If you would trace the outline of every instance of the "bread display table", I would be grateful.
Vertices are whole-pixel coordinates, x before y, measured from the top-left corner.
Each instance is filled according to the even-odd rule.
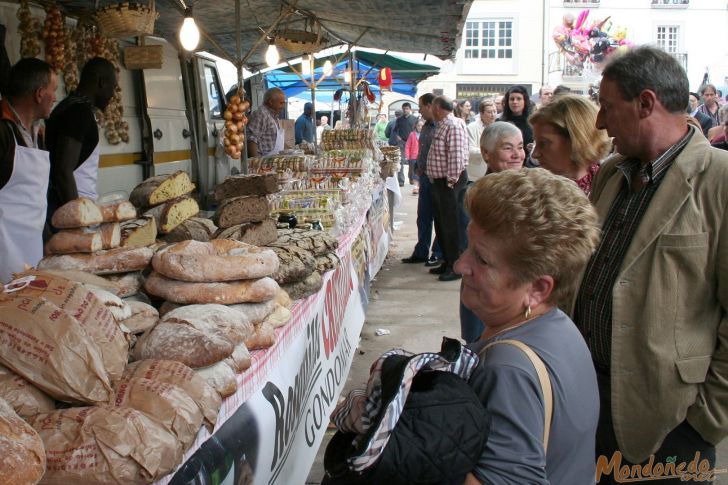
[[[203,426],[177,472],[160,480],[157,484],[291,484],[304,483],[329,423],[329,417],[345,384],[364,321],[371,280],[381,268],[387,253],[390,236],[388,202],[384,188],[381,184],[374,192],[371,206],[348,231],[340,236],[337,253],[342,262],[336,270],[325,274],[323,287],[318,293],[298,302],[292,307],[293,317],[289,324],[277,330],[277,343],[267,350],[251,352],[253,366],[238,376],[238,391],[224,401],[213,434]]]

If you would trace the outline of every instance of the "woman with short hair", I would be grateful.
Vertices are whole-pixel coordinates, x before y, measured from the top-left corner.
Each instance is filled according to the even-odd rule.
[[[577,276],[594,251],[599,238],[598,217],[583,192],[575,184],[544,169],[504,170],[481,179],[468,191],[467,204],[471,218],[468,248],[455,265],[455,270],[463,276],[462,302],[488,325],[479,341],[469,346],[481,355],[481,361],[469,380],[492,420],[488,439],[480,459],[464,483],[594,484],[595,480],[595,436],[599,413],[599,401],[595,370],[585,341],[569,317],[559,309],[559,302],[566,302],[576,288]],[[510,345],[501,344],[484,349],[488,344],[507,339],[525,343],[545,364],[553,391],[549,438],[545,442],[545,401],[537,372],[524,351]]]
[[[528,121],[533,128],[535,146],[532,155],[539,163],[541,167],[572,180],[589,196],[591,190],[592,181],[599,169],[601,160],[609,153],[610,141],[605,131],[596,128],[597,108],[592,102],[581,96],[566,94],[556,98],[550,103],[531,115]]]

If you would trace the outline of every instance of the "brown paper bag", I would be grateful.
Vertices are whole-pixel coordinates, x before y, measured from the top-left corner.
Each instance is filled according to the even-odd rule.
[[[16,280],[7,285],[1,298],[16,298],[20,296],[32,296],[46,299],[65,311],[76,319],[101,350],[104,364],[110,379],[113,383],[121,377],[128,358],[129,344],[115,319],[103,303],[90,291],[85,287],[60,276],[44,273],[39,271]]]
[[[56,399],[69,402],[91,403],[107,403],[112,395],[112,390],[99,348],[77,321],[66,312],[47,300],[31,296],[23,296],[16,299],[0,300],[0,362]]]
[[[25,379],[5,367],[0,366],[0,398],[5,399],[13,408],[17,414],[26,419],[30,418],[38,414],[52,412],[55,408],[54,400],[33,385]]]
[[[150,483],[173,471],[182,461],[182,450],[180,442],[160,424],[135,409],[124,407],[116,408],[99,406],[94,407],[70,408],[36,416],[30,423],[40,435],[46,449],[47,469],[41,483],[49,485],[76,485],[99,484],[130,485]]]
[[[201,412],[197,405],[183,389],[172,384],[138,377],[120,380],[116,387],[116,393],[113,405],[117,407],[130,407],[142,412],[149,417],[163,425],[166,429],[174,434],[182,444],[184,451],[193,442],[202,423],[203,417]]]
[[[149,359],[132,363],[128,365],[123,377],[125,378],[140,377],[156,381],[172,384],[184,390],[198,406],[205,419],[207,427],[210,431],[214,428],[222,401],[219,394],[200,377],[195,374],[191,368],[180,362],[174,361]]]

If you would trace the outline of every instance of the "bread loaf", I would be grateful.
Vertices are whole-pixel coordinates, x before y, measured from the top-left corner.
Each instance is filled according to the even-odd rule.
[[[148,359],[129,364],[124,374],[124,378],[141,377],[155,381],[172,384],[184,390],[194,401],[202,413],[207,424],[210,429],[214,428],[222,401],[218,393],[211,387],[189,367],[179,362],[168,360],[158,360]]]
[[[274,328],[277,328],[285,325],[289,322],[292,317],[292,312],[287,308],[281,305],[276,304],[276,309],[262,322],[270,325]]]
[[[106,275],[98,278],[102,278],[117,288],[114,290],[103,288],[121,298],[126,298],[138,294],[143,284],[143,277],[140,271]]]
[[[253,336],[244,343],[249,350],[255,350],[269,348],[276,342],[276,337],[275,330],[272,325],[264,321],[264,322],[255,325],[255,330]]]
[[[5,484],[20,485],[32,485],[38,483],[45,471],[46,465],[46,453],[41,439],[36,431],[19,416],[15,413],[12,407],[4,400],[0,398],[0,481]]]
[[[219,362],[216,364],[195,370],[196,374],[207,382],[211,387],[217,391],[222,398],[228,397],[236,392],[237,388],[237,380],[235,374],[229,365],[224,362]]]
[[[133,205],[139,208],[146,208],[155,206],[190,193],[194,190],[195,186],[191,181],[187,172],[181,170],[170,174],[160,175],[148,178],[135,188],[130,195],[130,200]]]
[[[241,343],[236,346],[231,356],[225,359],[224,363],[228,365],[236,374],[247,370],[251,365],[251,359],[250,352],[242,341]]]
[[[129,248],[149,246],[156,242],[157,232],[157,226],[155,218],[150,216],[146,216],[141,218],[125,222],[121,224],[121,246]]]
[[[309,276],[305,280],[281,286],[288,294],[292,300],[302,299],[317,293],[321,288],[323,284],[323,280],[321,276],[318,272],[314,272]]]
[[[51,219],[52,226],[58,229],[65,229],[91,226],[99,224],[103,221],[101,210],[94,201],[86,197],[82,197],[68,202],[56,210]]]
[[[138,410],[162,425],[176,436],[185,450],[192,443],[202,423],[203,417],[199,407],[184,390],[172,384],[140,377],[133,377],[129,378],[122,378],[115,387],[115,395],[110,405],[117,407],[128,407]]]
[[[171,200],[150,209],[143,216],[150,216],[155,219],[158,231],[163,234],[167,234],[188,219],[196,215],[199,211],[199,207],[196,200],[189,197],[183,197]]]
[[[236,241],[224,239],[202,242],[190,240],[174,244],[157,252],[152,260],[153,268],[159,273],[169,278],[184,281],[213,282],[260,278],[272,274],[278,267],[278,259],[273,251],[260,248]]]
[[[304,280],[316,269],[316,260],[311,251],[292,245],[269,248],[275,252],[280,263],[278,269],[271,277],[280,285],[284,285]]]
[[[70,408],[36,416],[31,423],[42,439],[49,459],[43,484],[56,485],[91,484],[119,484],[138,485],[152,482],[175,470],[182,460],[182,446],[178,439],[163,426],[141,412],[129,407],[98,406]]]
[[[232,353],[234,346],[225,333],[212,327],[202,331],[188,324],[166,323],[159,323],[150,331],[142,335],[138,340],[134,350],[134,360],[155,359],[178,361],[192,368],[196,368],[208,366],[225,359]]]
[[[50,269],[31,269],[15,275],[18,278],[34,275],[39,276],[41,275],[59,277],[86,286],[91,286],[103,289],[118,295],[120,289],[118,285],[114,282],[104,278],[84,271],[74,270]]]
[[[335,250],[338,246],[338,240],[326,232],[315,230],[293,229],[280,229],[278,232],[278,237],[276,241],[268,245],[277,247],[294,245],[313,252],[314,256],[320,256]]]
[[[254,245],[259,246],[265,246],[275,241],[278,236],[278,232],[275,221],[268,218],[259,222],[252,222],[235,225],[226,229],[220,229],[214,234],[214,239],[232,239]]]
[[[228,305],[228,307],[242,313],[250,323],[255,324],[262,322],[264,320],[272,313],[276,310],[277,304],[274,297],[273,299],[258,303],[247,303]]]
[[[160,317],[164,316],[165,315],[176,308],[178,308],[185,305],[176,303],[169,301],[165,301],[160,305],[159,310]]]
[[[103,222],[107,223],[128,221],[136,218],[137,214],[136,209],[130,201],[126,200],[119,201],[115,201],[106,203],[98,203],[102,214]]]
[[[20,416],[27,419],[39,414],[49,412],[55,409],[55,404],[53,400],[30,382],[4,366],[0,366],[0,399],[6,400]]]
[[[111,313],[117,322],[124,320],[132,316],[132,311],[129,305],[123,300],[112,293],[96,288],[89,288],[89,290]]]
[[[44,298],[32,296],[22,296],[15,299],[0,301],[0,363],[26,379],[54,398],[62,401],[94,404],[108,402],[112,390],[99,347],[88,335],[75,318]]]
[[[102,245],[103,249],[110,249],[119,248],[121,241],[121,236],[120,225],[117,221],[112,223],[106,223],[101,225],[100,229],[102,240]]]
[[[105,274],[122,273],[142,270],[148,265],[154,253],[154,249],[147,247],[137,248],[118,248],[106,251],[100,251],[89,254],[74,254],[49,256],[42,259],[38,265],[39,269],[79,270],[97,274]]]
[[[65,230],[55,233],[45,245],[45,254],[51,254],[88,253],[103,249],[102,233],[98,230],[85,229],[73,229]]]
[[[181,324],[191,326],[202,332],[206,332],[211,328],[222,331],[232,343],[236,345],[252,337],[254,332],[253,324],[248,320],[244,314],[231,307],[215,304],[206,304],[204,305],[190,305],[177,308],[167,313],[161,318],[160,322]]]
[[[113,315],[116,310],[109,308],[106,299],[115,299],[114,304],[121,306],[126,305],[112,294],[98,288],[92,288],[77,284],[64,278],[57,276],[39,274],[27,277],[24,284],[18,284],[21,280],[16,280],[9,292],[0,295],[4,299],[15,299],[31,296],[44,299],[55,305],[76,320],[87,334],[96,344],[101,353],[104,367],[110,379],[114,380],[120,377],[127,360],[128,344]]]
[[[164,236],[164,242],[173,243],[191,240],[206,242],[211,240],[217,229],[212,220],[198,217],[193,217],[188,219]]]
[[[257,195],[265,195],[274,193],[280,191],[276,174],[271,173],[269,174],[235,175],[226,177],[223,182],[217,185],[214,190],[214,195],[215,201],[219,203],[227,199],[240,196]]]
[[[292,300],[286,291],[281,288],[274,298],[275,302],[284,307],[290,310],[293,304]]]
[[[152,306],[143,302],[131,301],[126,302],[131,311],[131,316],[128,318],[118,322],[131,333],[136,334],[140,334],[153,328],[157,323],[159,319],[159,312]]]
[[[255,280],[245,280],[211,283],[186,282],[169,279],[154,271],[145,280],[145,288],[148,293],[172,302],[186,304],[197,304],[210,303],[231,304],[249,302],[259,302],[268,300],[274,297],[279,287],[275,281],[268,277]]]
[[[333,251],[320,256],[316,257],[316,271],[323,274],[329,271],[335,270],[340,264],[340,260],[337,254]]]
[[[249,222],[257,222],[265,220],[269,217],[269,205],[266,196],[243,196],[228,199],[221,203],[214,215],[213,220],[219,228],[228,228],[232,226]]]

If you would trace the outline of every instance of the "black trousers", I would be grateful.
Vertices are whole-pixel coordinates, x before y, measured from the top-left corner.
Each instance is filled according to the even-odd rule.
[[[689,470],[691,462],[700,468],[700,463],[707,460],[702,466],[712,471],[715,467],[716,451],[714,446],[703,439],[699,434],[687,421],[683,421],[667,435],[659,449],[654,453],[654,457],[641,463],[638,469],[652,475],[671,476],[673,477],[654,481],[643,473],[641,480],[637,475],[632,475],[635,481],[623,476],[619,482],[617,478],[620,472],[613,469],[609,471],[605,467],[619,449],[614,431],[611,414],[611,389],[609,376],[597,371],[601,408],[596,440],[597,477],[599,485],[615,485],[621,483],[655,483],[667,485],[691,483],[708,483],[713,481],[708,479],[713,473],[702,473]],[[671,469],[676,468],[683,463],[683,469],[689,481],[682,481],[678,473],[673,474]],[[635,466],[622,457],[619,465],[622,469],[626,464],[631,470]]]
[[[447,179],[443,178],[434,180],[432,187],[434,211],[434,222],[436,235],[440,243],[445,263],[448,269],[452,269],[452,267],[460,255],[460,246],[458,226],[458,200],[461,192],[465,189],[467,182],[467,172],[463,171],[453,188],[448,187],[447,183]]]

